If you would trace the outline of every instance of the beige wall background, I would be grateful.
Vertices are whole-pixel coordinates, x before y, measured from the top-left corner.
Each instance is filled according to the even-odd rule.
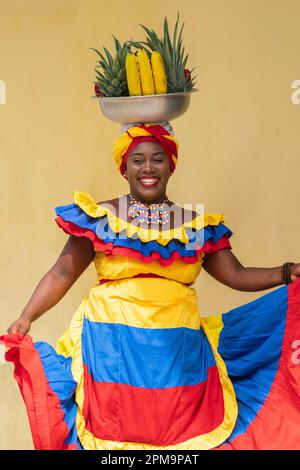
[[[299,29],[300,2],[295,0],[172,0],[144,2],[117,0],[110,2],[99,0],[0,0],[0,79],[6,84],[6,104],[0,104],[0,134],[1,260],[0,281],[1,335],[22,311],[38,282],[53,264],[67,240],[67,235],[55,225],[55,206],[72,203],[75,189],[89,192],[97,201],[118,196],[128,191],[127,184],[116,171],[112,156],[112,144],[119,134],[119,126],[107,120],[101,113],[98,103],[90,99],[93,93],[95,54],[89,47],[113,49],[112,33],[122,41],[132,37],[144,39],[141,22],[161,33],[163,18],[167,14],[173,30],[177,10],[185,23],[184,42],[189,53],[189,67],[196,66],[198,93],[193,94],[189,111],[181,118],[172,122],[180,145],[179,163],[174,177],[170,180],[168,196],[179,203],[205,203],[205,211],[224,212],[226,224],[235,232],[232,240],[233,252],[245,266],[273,267],[289,260],[300,261],[298,234],[300,227],[299,185],[300,155],[299,127],[300,105],[292,102],[292,83],[300,78]],[[12,364],[5,364],[0,367],[1,394],[0,407],[0,449],[33,449],[25,408],[13,376]],[[78,305],[96,279],[94,267],[90,266],[60,303],[33,324],[31,333],[35,341],[44,340],[53,345],[67,327]],[[203,272],[195,285],[203,314],[219,314],[263,295],[268,291],[250,293],[234,291],[218,283]]]

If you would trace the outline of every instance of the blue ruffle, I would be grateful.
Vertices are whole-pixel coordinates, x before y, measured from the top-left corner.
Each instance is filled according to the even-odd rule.
[[[77,384],[73,377],[71,370],[71,357],[67,358],[56,353],[52,346],[44,342],[36,342],[34,345],[40,356],[49,386],[57,396],[59,400],[61,408],[64,414],[64,419],[69,431],[65,444],[75,444],[78,450],[83,449],[77,435],[76,423],[77,405],[75,401],[75,395]]]

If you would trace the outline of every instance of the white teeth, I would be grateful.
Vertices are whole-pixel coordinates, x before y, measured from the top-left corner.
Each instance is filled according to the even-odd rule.
[[[158,180],[140,180],[141,184],[145,185],[152,186],[156,184]]]
[[[143,183],[154,183],[158,181],[158,179],[141,179],[140,181]]]

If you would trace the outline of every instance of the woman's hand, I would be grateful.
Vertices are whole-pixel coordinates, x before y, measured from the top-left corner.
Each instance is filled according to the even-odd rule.
[[[290,275],[291,279],[293,282],[298,278],[300,277],[300,263],[296,263],[290,267]]]
[[[19,333],[20,335],[25,336],[29,331],[31,327],[31,322],[29,319],[20,317],[15,321],[14,321],[8,329],[8,331],[7,329],[8,334],[15,334]]]

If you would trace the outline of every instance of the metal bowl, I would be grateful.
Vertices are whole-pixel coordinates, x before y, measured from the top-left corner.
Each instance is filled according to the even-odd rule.
[[[137,96],[115,97],[92,97],[98,99],[103,113],[109,120],[122,124],[135,123],[155,123],[173,120],[183,115],[188,109],[190,102],[191,93],[198,90],[194,90],[191,92],[186,92],[163,94]]]

